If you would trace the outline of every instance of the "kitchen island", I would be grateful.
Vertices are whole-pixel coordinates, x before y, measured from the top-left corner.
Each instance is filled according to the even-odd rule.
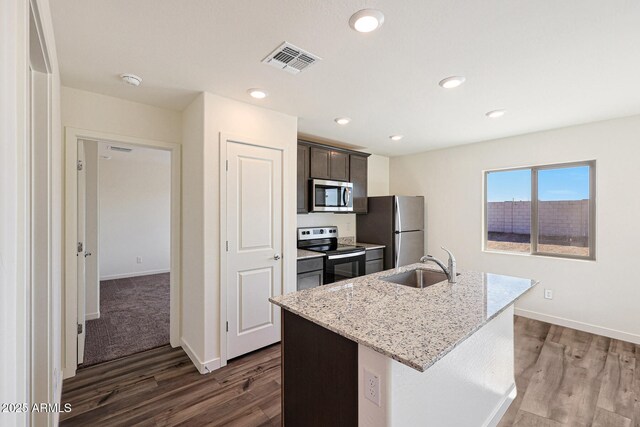
[[[462,272],[456,284],[443,282],[421,289],[388,282],[385,278],[414,269],[438,269],[430,265],[414,264],[403,267],[273,298],[272,302],[282,307],[283,383],[283,418],[285,425],[406,426],[472,426],[495,425],[515,397],[513,334],[513,303],[538,283],[534,280],[477,272]]]

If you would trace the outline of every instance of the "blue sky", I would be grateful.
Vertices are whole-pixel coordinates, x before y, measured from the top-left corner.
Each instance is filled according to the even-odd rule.
[[[538,186],[539,200],[548,201],[589,199],[589,166],[584,166],[538,171]],[[531,171],[527,169],[519,170],[492,172],[488,174],[487,183],[487,193],[488,201],[527,201],[531,200]]]

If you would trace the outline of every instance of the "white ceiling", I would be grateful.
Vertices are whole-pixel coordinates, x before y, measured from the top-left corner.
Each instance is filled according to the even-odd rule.
[[[207,91],[298,116],[300,132],[352,144],[380,154],[398,155],[598,120],[640,114],[640,2],[631,0],[567,0],[563,1],[465,0],[342,1],[334,0],[52,0],[54,27],[63,81],[66,85],[181,111],[199,91]],[[324,58],[300,75],[292,75],[263,64],[259,61],[285,40]],[[386,23],[375,33],[361,34],[349,29],[349,15],[364,7],[383,10]],[[466,75],[467,83],[456,89],[444,90],[436,83],[449,75]],[[118,76],[125,71],[143,76],[143,85],[137,89],[120,83]],[[270,97],[257,102],[246,94],[247,88],[259,87],[269,91]],[[483,113],[500,107],[508,110],[502,119],[488,120]],[[347,127],[337,126],[332,119],[343,115],[353,119]],[[387,138],[394,133],[406,135],[401,142],[392,142]]]

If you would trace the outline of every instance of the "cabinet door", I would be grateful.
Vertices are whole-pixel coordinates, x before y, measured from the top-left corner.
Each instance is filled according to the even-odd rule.
[[[367,201],[367,157],[355,155],[351,154],[350,157],[350,180],[353,184],[353,205],[354,213],[367,213],[368,206]]]
[[[309,186],[309,180],[310,176],[309,171],[309,147],[304,145],[298,145],[297,154],[297,213],[307,213],[309,208],[308,198]]]
[[[323,271],[321,270],[298,274],[297,277],[297,291],[317,287],[323,285]]]
[[[318,179],[331,179],[330,172],[330,163],[331,154],[330,150],[322,148],[316,147],[310,147],[310,177]]]
[[[345,153],[335,151],[331,151],[330,156],[330,179],[338,181],[349,181],[349,155]]]
[[[383,271],[383,259],[376,259],[378,260],[367,261],[365,265],[365,273],[368,274],[376,273],[382,271]]]

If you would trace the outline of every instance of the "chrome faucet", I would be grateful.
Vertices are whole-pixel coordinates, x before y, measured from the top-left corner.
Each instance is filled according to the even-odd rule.
[[[431,261],[437,264],[443,271],[447,276],[448,282],[452,284],[456,283],[457,278],[456,265],[456,261],[454,256],[447,248],[442,247],[440,248],[447,252],[449,257],[448,262],[448,268],[438,259],[430,255],[426,255],[421,258],[419,262],[426,263]]]

